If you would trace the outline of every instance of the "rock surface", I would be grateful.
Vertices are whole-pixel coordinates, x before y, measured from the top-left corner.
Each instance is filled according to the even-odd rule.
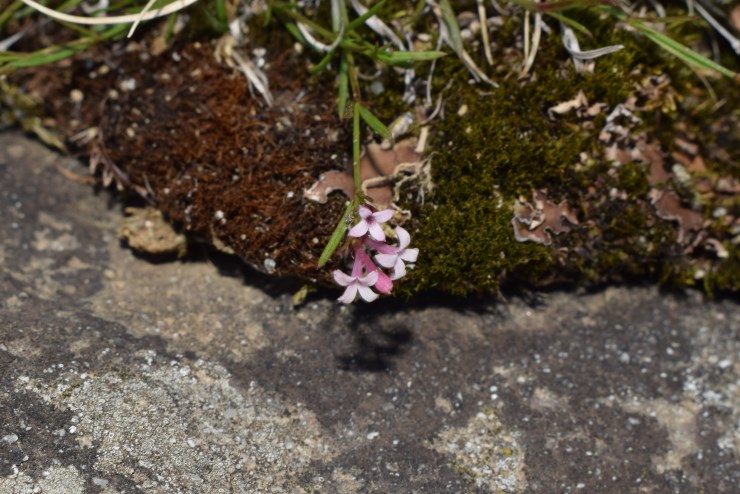
[[[712,493],[733,492],[740,480],[740,310],[732,301],[707,302],[696,292],[668,296],[652,288],[611,288],[593,293],[551,292],[506,301],[389,301],[347,308],[336,305],[331,294],[322,294],[296,309],[281,282],[248,273],[231,259],[153,262],[136,257],[116,239],[121,210],[109,196],[64,178],[55,166],[75,166],[16,133],[0,134],[0,493],[50,492],[299,492]]]

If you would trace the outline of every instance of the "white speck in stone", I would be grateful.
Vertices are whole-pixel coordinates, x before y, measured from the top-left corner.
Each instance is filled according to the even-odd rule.
[[[580,489],[584,489],[585,488],[585,484],[583,483],[578,483],[576,487],[576,488],[580,490]]]
[[[669,356],[674,354],[674,350],[673,349],[669,347],[670,348],[666,348],[666,354],[669,355]]]
[[[496,385],[492,385],[491,387],[490,385],[489,391],[492,393],[494,393],[498,391],[498,387]]]
[[[225,215],[223,211],[219,210],[217,210],[214,215],[214,219],[217,221],[219,221],[223,220]]]
[[[728,359],[724,359],[720,361],[717,364],[718,367],[723,370],[729,368],[731,365],[731,361]]]
[[[94,477],[92,480],[93,484],[100,486],[104,486],[108,485],[108,480],[107,480],[100,478]]]
[[[376,431],[371,431],[373,432],[369,432],[366,437],[367,437],[368,440],[373,440],[378,437],[380,433]]]
[[[496,400],[499,398],[498,394],[494,393],[493,392],[490,396],[490,399],[495,401]]]
[[[12,444],[18,440],[18,436],[15,434],[10,434],[5,436],[1,439],[4,441]]]
[[[76,433],[77,427],[73,425],[74,426],[70,426],[68,430],[70,434],[72,434]]]
[[[622,363],[626,364],[630,362],[630,356],[628,353],[624,352],[619,355],[619,361]]]
[[[188,446],[192,448],[195,448],[196,444],[194,440],[195,439],[189,438],[188,437],[187,442]]]
[[[293,191],[289,191],[287,194],[287,198],[289,199],[293,199],[295,197],[295,193]]]

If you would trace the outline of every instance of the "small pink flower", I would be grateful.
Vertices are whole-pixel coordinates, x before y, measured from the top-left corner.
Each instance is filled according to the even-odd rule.
[[[348,304],[353,302],[359,292],[360,297],[367,302],[371,302],[378,298],[379,295],[373,291],[370,287],[376,284],[378,280],[378,272],[374,271],[370,272],[364,276],[351,276],[339,270],[335,270],[332,275],[337,284],[346,287],[345,291],[337,300],[342,303]]]
[[[364,245],[371,243],[373,244],[380,243],[367,238],[364,238],[362,243],[355,243],[355,263],[353,267],[353,275],[357,270],[358,274],[364,268],[368,273],[373,272],[377,274],[377,280],[374,286],[375,290],[383,294],[389,294],[393,287],[393,283],[389,276],[376,266],[365,250]]]
[[[389,209],[373,213],[367,206],[360,206],[359,209],[360,222],[355,225],[348,233],[349,236],[358,238],[363,236],[368,232],[370,237],[378,241],[384,241],[386,237],[380,224],[389,221],[393,215],[393,211]]]
[[[406,274],[406,269],[404,261],[411,263],[416,262],[418,255],[418,248],[409,249],[410,239],[409,233],[401,227],[396,227],[396,235],[398,239],[399,245],[394,248],[392,252],[387,252],[388,249],[381,249],[386,252],[379,253],[374,257],[380,266],[387,268],[392,268],[393,272],[390,277],[391,280],[396,280],[402,277]]]

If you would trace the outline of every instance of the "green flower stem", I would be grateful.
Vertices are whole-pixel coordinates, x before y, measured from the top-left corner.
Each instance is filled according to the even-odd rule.
[[[362,195],[360,171],[360,104],[355,101],[353,108],[353,173],[355,193],[355,198],[356,198]]]

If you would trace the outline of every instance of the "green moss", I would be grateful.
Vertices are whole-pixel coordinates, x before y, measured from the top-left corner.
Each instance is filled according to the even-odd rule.
[[[640,163],[627,163],[608,176],[611,165],[599,162],[589,167],[576,167],[581,152],[604,148],[598,140],[598,131],[605,122],[606,114],[598,115],[589,128],[573,112],[551,119],[546,110],[575,96],[581,89],[590,103],[606,103],[609,108],[623,102],[648,75],[666,73],[680,81],[688,69],[633,33],[615,29],[613,21],[600,19],[592,12],[582,11],[575,16],[592,30],[593,39],[584,41],[584,50],[610,44],[624,44],[626,49],[598,60],[594,74],[578,74],[563,62],[569,58],[560,43],[544,43],[538,52],[534,79],[524,84],[513,74],[497,76],[498,90],[470,85],[468,72],[452,56],[438,61],[434,94],[439,94],[450,80],[453,88],[446,92],[445,117],[433,125],[433,180],[437,189],[426,207],[405,203],[417,220],[415,240],[420,249],[419,263],[400,290],[411,292],[427,288],[440,288],[455,294],[496,291],[504,279],[537,283],[558,269],[579,278],[600,282],[609,279],[657,279],[667,283],[694,284],[694,267],[688,262],[676,240],[676,223],[655,219],[647,200],[649,167]],[[582,215],[588,187],[598,182],[602,191],[613,189],[626,192],[628,198],[610,201],[588,213],[592,222],[558,238],[555,247],[516,242],[511,224],[513,201],[521,195],[529,199],[533,189],[544,190],[555,203],[565,200]],[[683,118],[675,105],[668,104],[640,129],[662,136],[675,137],[675,124]],[[498,34],[501,46],[512,46],[515,37],[520,35],[510,19]],[[737,275],[713,272],[710,283],[737,285]],[[674,88],[692,88],[691,83],[675,83]],[[468,112],[458,117],[458,110],[465,104]],[[565,255],[558,248],[571,247]],[[728,267],[740,272],[730,261]]]
[[[450,204],[424,210],[424,226],[416,235],[417,245],[422,246],[418,267],[401,286],[402,290],[415,291],[424,288],[440,288],[455,294],[474,292],[496,291],[503,276],[515,272],[533,280],[548,268],[552,260],[548,249],[537,244],[516,242],[511,234],[510,219],[513,213],[508,205],[498,206],[496,198],[489,194],[486,198],[468,197],[458,205]]]
[[[648,176],[649,172],[646,168],[646,166],[639,163],[631,162],[619,167],[618,172],[618,185],[620,189],[625,191],[632,197],[645,197],[649,190]]]

